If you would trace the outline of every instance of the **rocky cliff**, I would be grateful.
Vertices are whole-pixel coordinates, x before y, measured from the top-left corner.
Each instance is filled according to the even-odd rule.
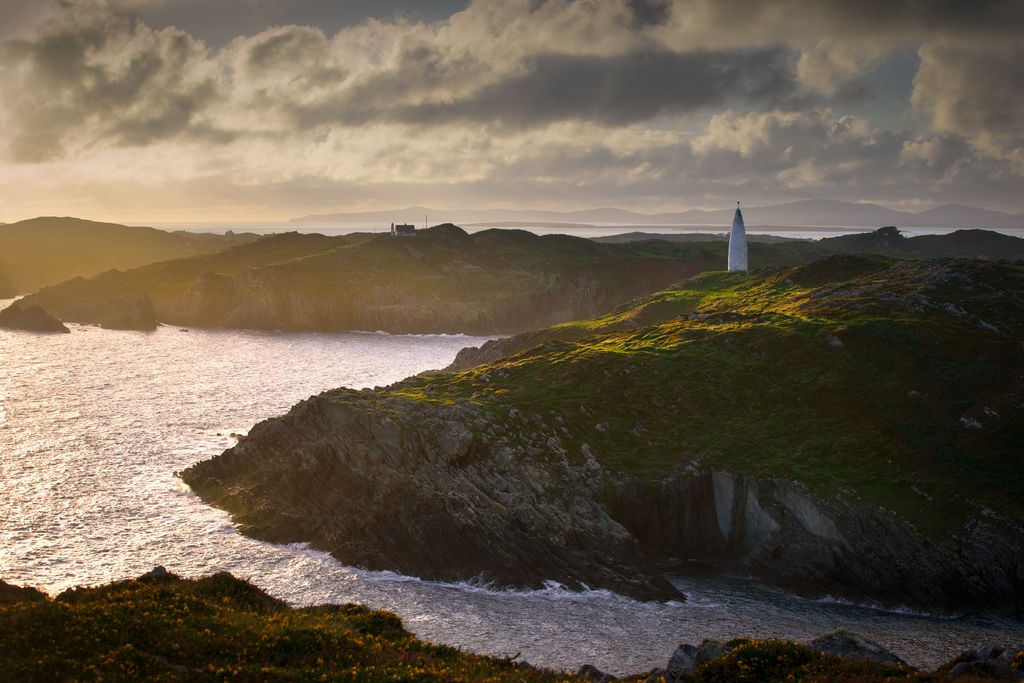
[[[508,342],[513,355],[457,373],[428,373],[377,391],[330,391],[258,426],[236,447],[181,474],[203,498],[230,511],[245,532],[278,541],[310,541],[346,562],[442,579],[482,578],[503,585],[537,585],[546,579],[610,589],[646,599],[673,597],[655,566],[698,559],[725,570],[749,572],[788,589],[932,609],[1024,609],[1024,362],[1024,266],[973,261],[895,261],[878,257],[835,257],[803,266],[739,275],[714,272],[618,309],[603,318],[564,325]]]

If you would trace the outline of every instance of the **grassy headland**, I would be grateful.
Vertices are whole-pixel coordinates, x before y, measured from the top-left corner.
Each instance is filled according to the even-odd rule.
[[[542,578],[600,586],[645,599],[671,598],[651,564],[669,558],[705,561],[813,595],[829,594],[935,609],[1024,610],[1024,264],[975,260],[897,260],[880,256],[833,256],[813,263],[746,274],[706,273],[597,317],[488,343],[460,354],[456,372],[426,373],[375,391],[333,390],[296,406],[287,415],[257,425],[240,445],[182,474],[203,498],[232,512],[243,531],[278,541],[309,541],[349,563],[444,579],[482,576],[506,585],[536,585]]]
[[[747,274],[707,273],[591,320],[573,322],[491,343],[506,358],[455,374],[419,375],[386,390],[419,401],[452,401],[463,397],[503,414],[512,408],[559,416],[575,438],[590,445],[609,469],[656,482],[685,457],[734,472],[795,479],[822,493],[851,489],[866,503],[898,511],[923,528],[947,531],[962,523],[966,512],[982,506],[1024,518],[1024,423],[1020,398],[1024,385],[1024,266],[980,261],[899,261],[877,256],[835,256],[806,265]],[[471,365],[474,353],[467,352],[460,364]]]

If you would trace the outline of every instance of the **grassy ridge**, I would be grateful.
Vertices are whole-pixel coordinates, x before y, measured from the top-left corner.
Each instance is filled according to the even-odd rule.
[[[216,254],[168,261],[125,272],[109,272],[88,280],[76,280],[45,289],[29,298],[64,320],[90,323],[105,303],[126,297],[147,299],[161,322],[193,326],[332,331],[370,328],[396,332],[484,332],[519,331],[592,315],[720,263],[725,257],[724,243],[676,244],[658,241],[619,245],[560,235],[542,236],[516,230],[490,230],[470,235],[453,225],[442,225],[403,239],[368,234],[333,237],[288,233]],[[807,262],[818,253],[812,243],[795,242],[776,245],[754,245],[755,256],[768,264]]]
[[[806,265],[746,275],[707,273],[592,320],[569,323],[505,341],[508,358],[459,373],[423,375],[390,387],[389,392],[427,402],[467,398],[501,415],[517,407],[555,420],[569,440],[590,445],[604,467],[656,482],[684,459],[716,465],[733,472],[795,479],[822,493],[846,492],[869,504],[897,511],[926,531],[948,532],[981,507],[1024,518],[1024,348],[1024,266],[975,261],[900,261],[874,256],[838,256]]]

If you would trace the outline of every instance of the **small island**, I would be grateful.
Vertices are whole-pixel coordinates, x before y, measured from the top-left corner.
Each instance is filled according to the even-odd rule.
[[[69,329],[59,320],[53,317],[37,304],[24,305],[20,302],[15,302],[0,312],[0,328],[37,332],[71,333]]]

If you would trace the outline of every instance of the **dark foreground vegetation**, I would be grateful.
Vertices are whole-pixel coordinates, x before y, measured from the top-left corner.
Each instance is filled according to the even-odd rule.
[[[183,580],[158,568],[141,578],[98,587],[71,589],[52,599],[35,590],[0,584],[0,679],[12,681],[225,681],[297,681],[320,680],[371,681],[614,681],[591,667],[583,667],[576,675],[536,669],[527,663],[476,655],[424,642],[411,635],[394,614],[349,604],[294,609],[247,582],[223,573],[195,580]],[[627,681],[686,681],[692,683],[803,681],[873,682],[894,681],[943,681],[956,669],[959,681],[1017,680],[1024,665],[1024,653],[1001,647],[967,653],[932,674],[915,671],[872,643],[850,649],[851,638],[841,632],[827,637],[806,645],[783,641],[735,641],[680,647],[663,668],[621,679]]]
[[[396,615],[353,605],[327,605],[295,610],[250,584],[225,573],[188,581],[160,573],[96,588],[68,590],[52,600],[35,593],[19,601],[0,591],[0,681],[118,680],[214,681],[223,680],[498,681],[552,681],[564,678],[503,660],[472,655],[420,641],[407,632]]]

